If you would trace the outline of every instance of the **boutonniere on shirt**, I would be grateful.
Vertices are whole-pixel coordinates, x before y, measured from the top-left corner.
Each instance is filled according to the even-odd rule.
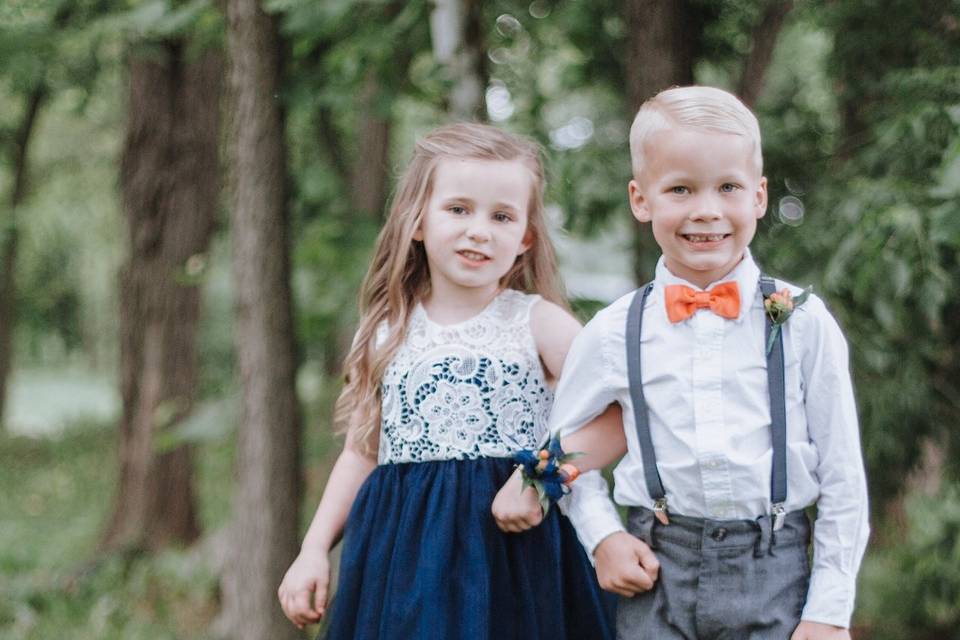
[[[513,456],[521,471],[522,481],[522,490],[532,486],[537,491],[540,504],[545,516],[548,512],[551,504],[559,499],[569,491],[569,486],[580,474],[579,469],[568,461],[584,454],[580,452],[566,453],[561,449],[559,436],[554,436],[547,446],[538,451],[528,450],[521,450]]]
[[[772,323],[772,328],[766,346],[766,354],[769,355],[782,327],[792,314],[794,310],[806,301],[812,290],[811,285],[794,298],[789,289],[785,288],[778,292],[774,292],[764,299],[764,308]]]

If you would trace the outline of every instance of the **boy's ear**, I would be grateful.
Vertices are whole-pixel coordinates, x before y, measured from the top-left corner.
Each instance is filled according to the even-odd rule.
[[[642,223],[650,222],[651,216],[646,198],[644,196],[637,181],[633,178],[628,184],[628,197],[632,213],[637,220]]]
[[[759,219],[765,215],[768,204],[768,200],[767,181],[766,177],[761,177],[755,195],[755,200],[756,218]]]

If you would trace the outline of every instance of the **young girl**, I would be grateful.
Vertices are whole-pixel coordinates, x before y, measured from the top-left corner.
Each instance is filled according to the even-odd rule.
[[[593,570],[566,519],[552,508],[542,526],[518,534],[501,532],[490,511],[496,492],[513,473],[515,451],[536,448],[543,438],[552,396],[550,388],[579,325],[564,309],[554,253],[546,231],[543,208],[543,171],[538,147],[487,125],[457,124],[438,129],[420,141],[400,184],[361,293],[361,322],[346,363],[347,381],[335,410],[347,437],[299,554],[278,589],[284,613],[301,628],[325,615],[329,576],[329,552],[344,531],[339,584],[329,615],[327,639],[571,639],[613,637]],[[521,487],[515,478],[503,491]]]

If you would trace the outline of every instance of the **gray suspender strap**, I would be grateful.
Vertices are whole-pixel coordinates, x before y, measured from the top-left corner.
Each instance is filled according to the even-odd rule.
[[[646,300],[653,288],[653,282],[635,293],[628,312],[626,330],[626,344],[629,386],[648,493],[655,502],[655,508],[665,512],[666,506],[666,495],[659,474],[649,426],[649,412],[643,393],[640,346],[643,313]],[[785,511],[784,505],[787,493],[786,460],[786,424],[783,335],[781,330],[769,356],[767,365],[771,415],[772,443],[771,501],[774,520],[773,529],[778,530],[782,527]],[[775,282],[767,276],[761,275],[760,284],[764,299],[775,291]],[[766,313],[766,340],[773,326]]]
[[[768,390],[770,401],[772,448],[771,497],[772,509],[774,517],[774,530],[779,530],[782,526],[785,513],[784,505],[787,495],[786,446],[786,417],[783,330],[780,330],[767,359]],[[774,279],[762,274],[759,281],[764,300],[776,291]],[[773,326],[770,316],[764,312],[766,327],[764,345],[768,342]]]
[[[638,439],[640,445],[647,491],[655,502],[662,504],[666,497],[657,467],[656,459],[649,426],[649,411],[644,398],[641,371],[641,354],[640,343],[643,313],[643,309],[647,299],[653,288],[652,282],[636,292],[628,312],[626,331],[626,343],[628,366],[628,379]]]

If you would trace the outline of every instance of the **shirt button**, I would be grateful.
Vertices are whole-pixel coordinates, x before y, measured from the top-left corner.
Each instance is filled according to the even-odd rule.
[[[719,542],[723,541],[726,537],[727,533],[726,529],[721,527],[714,530],[711,537],[716,541]]]

